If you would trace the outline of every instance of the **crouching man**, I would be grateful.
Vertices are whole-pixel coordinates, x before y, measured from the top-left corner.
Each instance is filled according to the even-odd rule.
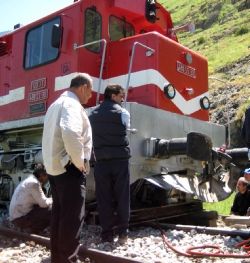
[[[231,209],[231,214],[243,216],[246,216],[248,212],[248,208],[250,207],[250,190],[248,190],[248,181],[244,178],[246,177],[240,177],[238,180],[237,185],[236,187],[238,192],[236,193],[232,208]]]
[[[43,164],[39,163],[36,164],[32,175],[31,175],[19,184],[15,190],[10,203],[9,212],[10,221],[16,226],[28,232],[37,234],[43,230],[50,225],[52,198],[47,198],[44,193],[42,189],[43,185],[45,185],[48,180],[48,176],[45,169]]]

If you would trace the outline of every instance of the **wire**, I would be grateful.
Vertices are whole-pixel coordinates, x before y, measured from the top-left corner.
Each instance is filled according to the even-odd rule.
[[[166,233],[158,224],[158,228],[160,229],[163,240],[163,241],[165,248],[168,247],[174,251],[174,252],[183,256],[190,257],[211,257],[232,258],[249,258],[250,256],[250,246],[248,246],[250,241],[250,239],[244,241],[236,245],[236,247],[243,247],[243,249],[247,250],[247,253],[243,254],[239,254],[225,253],[224,252],[219,246],[215,245],[209,245],[195,246],[187,248],[186,251],[182,251],[173,246],[168,239],[166,235]],[[214,252],[196,251],[194,250],[200,249],[198,250],[205,249],[209,249],[207,248],[214,249]]]

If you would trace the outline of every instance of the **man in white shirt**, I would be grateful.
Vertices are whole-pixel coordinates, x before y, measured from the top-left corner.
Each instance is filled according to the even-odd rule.
[[[52,198],[47,198],[43,192],[42,187],[48,180],[48,176],[44,167],[43,164],[38,163],[35,166],[33,174],[20,183],[15,190],[10,203],[9,212],[10,221],[16,226],[32,233],[38,233],[44,229],[49,226],[51,217]]]
[[[89,75],[85,73],[81,73],[71,80],[70,88],[61,95],[49,108],[45,117],[42,144],[43,160],[49,176],[53,201],[52,211],[51,232],[51,263],[67,263],[76,261],[76,252],[78,249],[80,237],[80,232],[83,222],[85,210],[86,176],[88,172],[88,162],[91,156],[92,144],[92,132],[88,117],[82,105],[86,104],[91,97],[93,81]]]

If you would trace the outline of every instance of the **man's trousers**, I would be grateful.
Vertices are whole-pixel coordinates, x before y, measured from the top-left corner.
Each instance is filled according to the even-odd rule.
[[[51,231],[51,263],[67,263],[75,261],[75,254],[79,246],[80,234],[84,218],[85,210],[86,176],[82,173],[72,164],[71,164],[66,167],[67,171],[61,175],[55,176],[49,176],[53,202],[52,208]],[[72,260],[68,259],[72,257]]]

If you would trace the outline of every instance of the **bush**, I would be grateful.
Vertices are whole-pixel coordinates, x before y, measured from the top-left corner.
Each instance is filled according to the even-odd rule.
[[[204,37],[200,37],[198,40],[198,45],[204,44],[206,42]]]
[[[237,29],[235,33],[237,37],[238,36],[245,34],[249,32],[249,29],[246,27],[242,27],[238,29]]]

